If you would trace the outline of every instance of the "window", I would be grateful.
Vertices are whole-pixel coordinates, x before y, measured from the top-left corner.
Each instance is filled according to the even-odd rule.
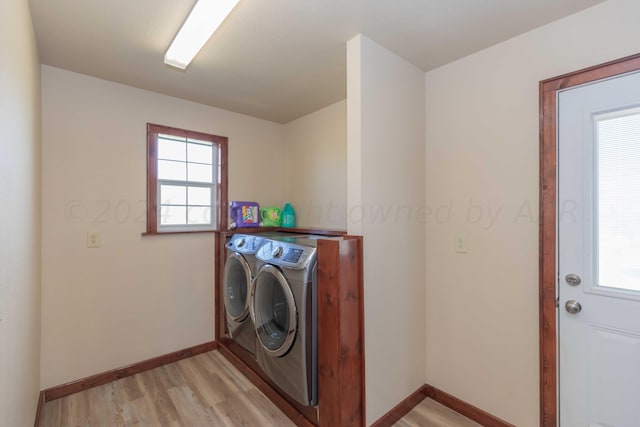
[[[156,125],[147,124],[147,234],[182,232],[211,231],[226,228],[227,152],[227,138],[213,135]]]
[[[611,113],[606,113],[596,117],[597,178],[598,182],[597,202],[598,246],[598,285],[608,287],[636,291],[640,291],[640,149],[637,144],[640,139],[640,109],[633,108]]]

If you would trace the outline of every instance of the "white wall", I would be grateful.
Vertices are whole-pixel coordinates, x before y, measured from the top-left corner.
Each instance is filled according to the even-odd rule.
[[[50,67],[42,66],[43,161],[43,228],[42,387],[46,388],[211,340],[214,336],[213,293],[213,235],[209,233],[185,235],[141,236],[145,229],[146,171],[146,122],[229,136],[229,198],[283,204],[282,188],[271,183],[282,181],[282,125]],[[87,231],[101,232],[102,248],[89,250],[86,246]]]
[[[635,53],[640,52],[640,3],[635,0],[612,0],[430,72],[426,73],[426,187],[427,205],[435,213],[427,223],[426,240],[427,286],[426,295],[426,374],[427,382],[518,426],[531,427],[539,425],[538,326],[538,82],[547,78]],[[467,235],[469,252],[465,255],[453,253],[454,235]]]
[[[340,229],[345,230],[347,226],[346,212],[347,206],[347,149],[346,100],[343,100],[303,117],[288,123],[284,127],[284,139],[283,149],[286,196],[296,210],[297,225],[301,227]]]
[[[424,294],[424,222],[422,216],[425,197],[424,186],[424,72],[364,36],[357,36],[347,44],[348,162],[348,232],[364,235],[364,269],[367,425],[372,423],[422,385],[425,377]]]
[[[0,145],[0,240],[0,424],[10,426],[33,426],[38,399],[40,374],[39,363],[40,345],[40,73],[38,54],[28,4],[22,0],[0,1],[0,61],[0,127],[2,134]]]

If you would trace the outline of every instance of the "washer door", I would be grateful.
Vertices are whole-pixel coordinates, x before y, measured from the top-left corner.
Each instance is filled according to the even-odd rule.
[[[297,329],[297,311],[294,297],[289,284],[283,274],[277,267],[267,264],[260,269],[254,280],[251,298],[251,315],[253,319],[257,335],[258,341],[264,350],[272,357],[279,357],[287,353],[293,344]]]
[[[223,294],[225,309],[228,315],[235,321],[239,322],[245,320],[249,313],[249,299],[251,291],[251,271],[249,265],[241,254],[233,252],[227,258],[225,265],[223,283]]]

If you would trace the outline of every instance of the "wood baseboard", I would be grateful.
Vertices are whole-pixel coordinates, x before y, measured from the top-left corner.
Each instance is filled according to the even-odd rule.
[[[372,427],[390,427],[398,421],[426,398],[430,398],[437,402],[478,423],[485,427],[515,427],[515,426],[494,416],[439,389],[428,384],[425,384],[397,405],[370,426]]]
[[[371,427],[389,427],[397,422],[427,397],[426,394],[426,385],[418,389],[371,425]]]
[[[515,427],[515,426],[492,415],[472,405],[461,400],[456,397],[425,383],[424,390],[425,396],[430,398],[480,424],[485,427]]]
[[[44,398],[44,402],[46,402],[72,394],[114,381],[122,378],[130,376],[193,356],[210,351],[214,350],[218,348],[217,342],[211,341],[205,343],[149,359],[126,366],[71,382],[43,390]]]
[[[38,398],[38,402],[36,410],[34,425],[34,427],[38,427],[40,426],[40,422],[41,414],[45,399],[45,395],[44,391],[40,391],[39,394]]]

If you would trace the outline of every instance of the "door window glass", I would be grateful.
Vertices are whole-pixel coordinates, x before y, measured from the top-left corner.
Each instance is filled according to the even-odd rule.
[[[597,180],[598,184],[597,197],[597,249],[598,286],[640,291],[640,109],[634,109],[596,117]]]

